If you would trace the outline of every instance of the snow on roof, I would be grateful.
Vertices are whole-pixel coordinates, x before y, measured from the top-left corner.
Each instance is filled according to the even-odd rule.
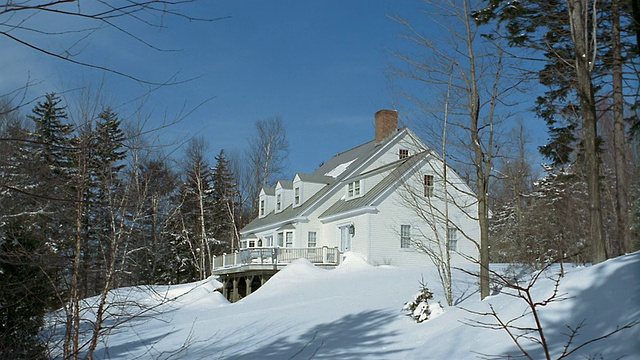
[[[355,159],[348,162],[340,164],[330,171],[324,174],[326,176],[333,177],[331,178],[336,178],[346,170],[350,164],[354,162],[357,159]]]

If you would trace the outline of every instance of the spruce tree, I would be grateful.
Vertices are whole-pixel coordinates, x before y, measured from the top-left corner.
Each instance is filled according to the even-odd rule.
[[[213,216],[214,230],[213,237],[219,241],[214,252],[217,256],[228,251],[235,235],[235,225],[236,212],[239,207],[236,203],[236,198],[237,186],[235,177],[229,167],[229,161],[225,158],[224,149],[215,157],[216,164],[213,169],[212,178],[212,200],[214,205]]]

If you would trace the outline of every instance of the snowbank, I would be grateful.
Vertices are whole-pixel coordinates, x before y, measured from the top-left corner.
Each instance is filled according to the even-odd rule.
[[[227,303],[215,289],[219,284],[213,279],[193,284],[157,288],[156,293],[168,298],[176,298],[152,316],[123,324],[100,344],[96,358],[127,359],[135,358],[234,359],[335,359],[475,359],[483,355],[517,356],[519,352],[505,332],[478,327],[476,322],[492,320],[467,311],[486,312],[493,306],[499,316],[509,319],[523,313],[526,307],[521,300],[502,293],[480,301],[477,291],[477,279],[454,270],[454,296],[457,306],[445,308],[440,315],[420,324],[416,323],[400,309],[419,288],[419,283],[423,277],[435,296],[428,304],[446,304],[433,267],[399,268],[370,266],[360,258],[349,255],[336,270],[318,269],[306,260],[295,261],[277,274],[255,293],[234,304]],[[640,319],[640,252],[585,268],[569,268],[558,289],[565,299],[545,307],[539,312],[554,356],[558,357],[566,341],[567,326],[576,327],[582,324],[573,344],[579,344],[612,331],[630,321]],[[580,349],[573,357],[640,358],[640,325]],[[543,278],[534,287],[533,295],[542,300],[553,291],[553,281]],[[147,292],[132,292],[128,295],[138,297],[140,301],[158,301]],[[541,352],[533,343],[524,346],[536,358],[541,358]],[[526,316],[521,321],[526,324],[530,319]]]

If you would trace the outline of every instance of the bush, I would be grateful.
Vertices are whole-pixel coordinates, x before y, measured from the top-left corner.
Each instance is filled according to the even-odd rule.
[[[433,300],[433,293],[426,285],[423,279],[420,283],[420,292],[415,295],[413,300],[404,304],[403,310],[409,312],[409,316],[413,318],[418,324],[428,319],[434,315],[439,315],[442,311],[442,306],[438,303],[429,305],[428,300]]]

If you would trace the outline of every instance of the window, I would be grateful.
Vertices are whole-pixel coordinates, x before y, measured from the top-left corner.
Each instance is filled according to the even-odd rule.
[[[260,202],[260,216],[264,216],[265,214],[265,202],[266,201],[262,200]]]
[[[458,235],[457,228],[455,227],[451,227],[451,225],[448,229],[448,242],[449,250],[452,251],[457,251]]]
[[[291,248],[289,247],[293,247],[293,233],[291,232],[286,232],[286,247]]]
[[[400,149],[399,152],[399,159],[404,159],[408,157],[409,155],[409,151],[406,149]]]
[[[284,247],[284,234],[282,232],[277,234],[277,246],[280,247]]]
[[[308,233],[308,240],[307,247],[311,248],[315,248],[317,245],[317,234],[315,231],[311,231],[309,232]]]
[[[299,205],[300,203],[300,188],[298,187],[296,187],[294,191],[295,193],[294,202],[295,200],[295,205]]]
[[[265,247],[273,247],[273,236],[266,236],[265,239]]]
[[[350,198],[360,196],[361,192],[360,180],[358,180],[348,184],[348,189],[347,194],[349,199]]]
[[[400,238],[400,242],[401,248],[405,249],[410,248],[411,243],[410,230],[410,225],[401,225]]]
[[[243,249],[247,248],[247,241],[245,240],[241,240],[240,245],[241,248]]]
[[[434,188],[434,176],[432,175],[424,175],[423,183],[424,187],[424,196],[427,197],[431,197],[433,196]]]
[[[281,210],[281,204],[282,206],[281,200],[281,196],[282,198],[281,194],[277,194],[277,197],[276,210],[279,211]]]
[[[255,240],[249,240],[249,248],[254,248],[255,246]]]

